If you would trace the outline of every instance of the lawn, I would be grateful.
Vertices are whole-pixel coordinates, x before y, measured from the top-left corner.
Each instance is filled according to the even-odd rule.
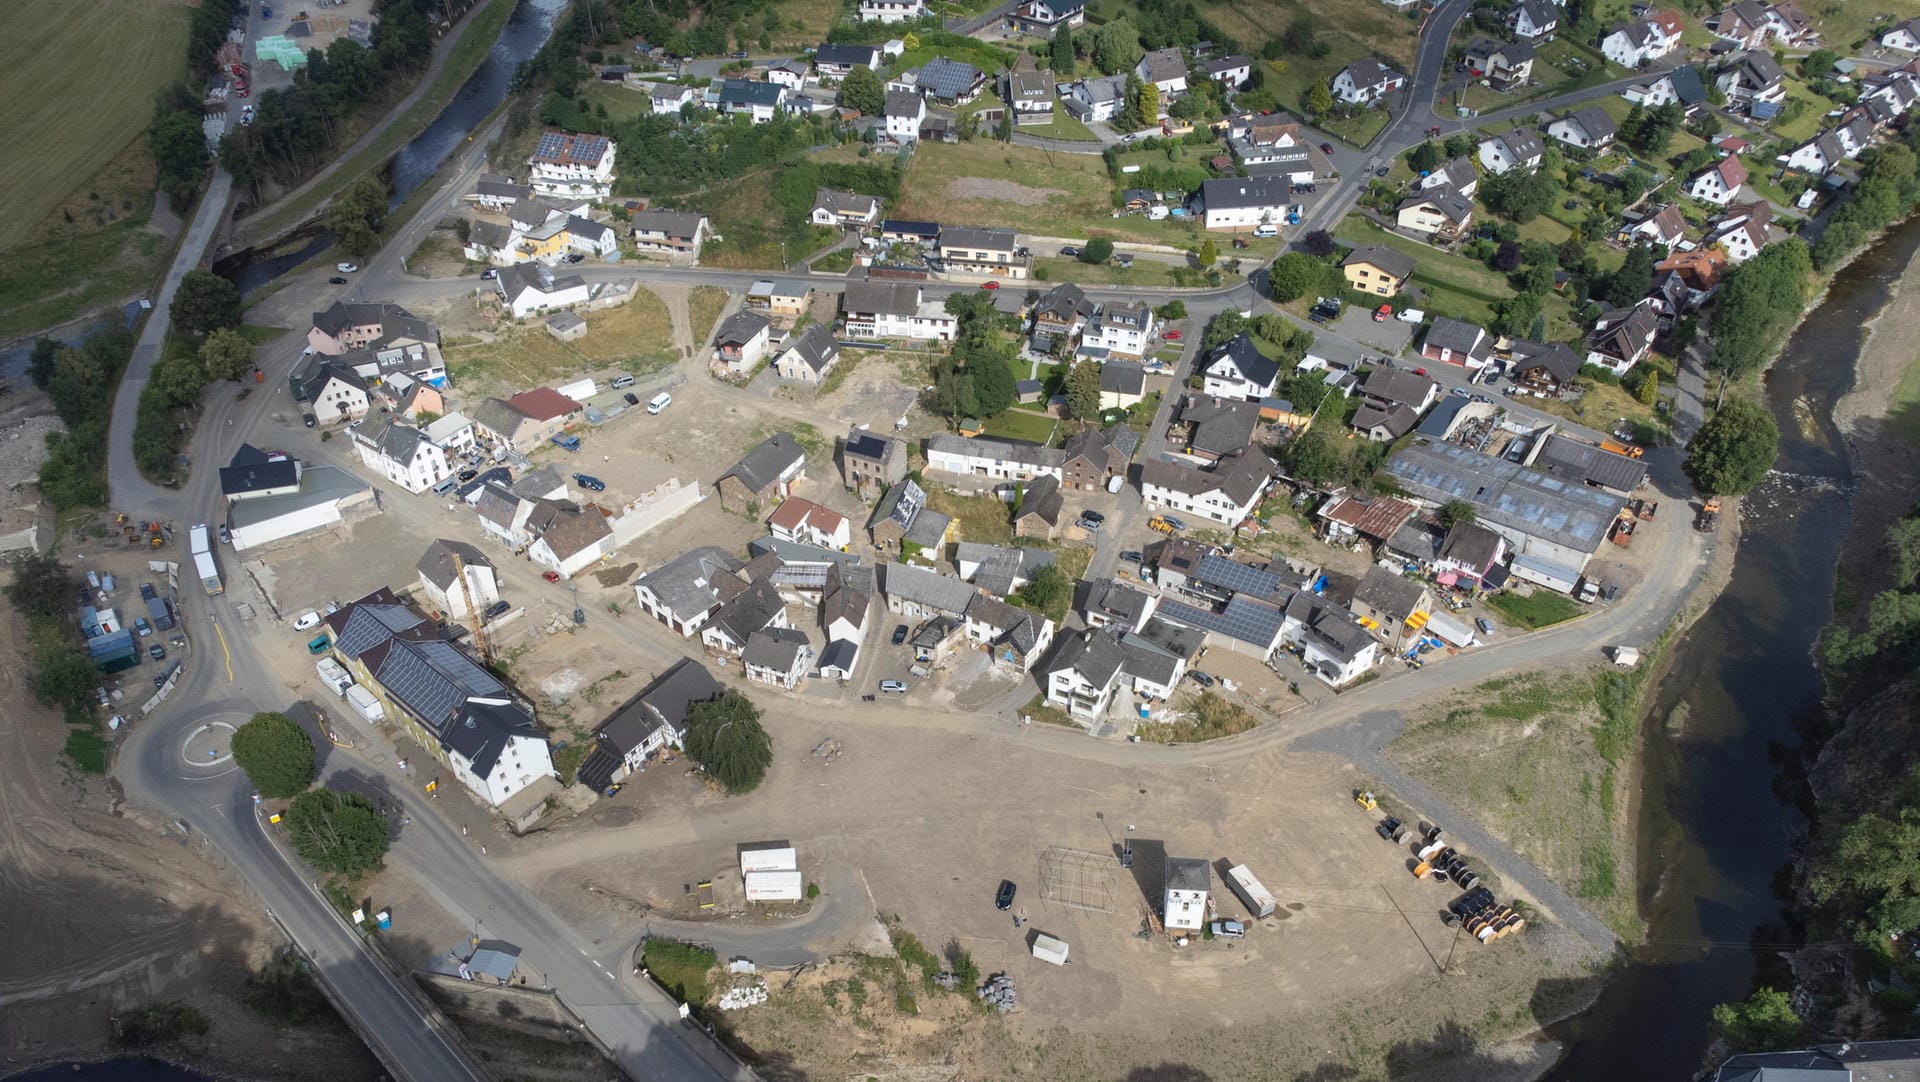
[[[1835,106],[1830,100],[1813,92],[1797,79],[1789,77],[1785,82],[1786,99],[1781,115],[1768,126],[1776,136],[1797,145],[1814,137],[1827,122],[1825,114]],[[1787,113],[1792,111],[1795,102],[1803,103],[1797,116],[1787,119]]]
[[[1318,58],[1290,55],[1276,85],[1275,73],[1269,72],[1268,83],[1283,106],[1296,107],[1308,79],[1328,79],[1343,66],[1372,52],[1404,71],[1410,72],[1418,22],[1375,3],[1356,4],[1349,0],[1204,0],[1198,5],[1199,13],[1225,33],[1238,39],[1244,51],[1256,56],[1264,42],[1284,31],[1299,13],[1313,16],[1321,41],[1330,48],[1327,56]]]
[[[152,116],[153,95],[161,86],[183,75],[189,6],[136,0],[96,0],[79,6],[66,0],[10,0],[6,10],[12,45],[0,45],[0,98],[9,105],[0,116],[0,144],[8,149],[0,165],[0,192],[7,193],[8,212],[0,222],[0,251],[14,246],[137,139],[143,141]],[[84,58],[111,58],[113,71],[87,75]]]
[[[1087,126],[1074,117],[1056,100],[1052,121],[1048,124],[1017,126],[1016,131],[1044,138],[1067,141],[1097,142],[1097,138]]]
[[[425,93],[412,106],[391,120],[362,150],[342,162],[328,178],[294,197],[270,204],[265,212],[236,222],[237,246],[258,244],[272,239],[299,224],[324,202],[362,176],[383,166],[399,149],[432,123],[495,45],[517,0],[483,0],[482,5],[462,20],[445,63]],[[368,123],[377,123],[385,117],[370,117]]]
[[[714,951],[671,940],[648,938],[643,944],[642,961],[650,974],[681,1001],[696,1004],[703,1004],[710,994],[709,978],[718,961]]]
[[[539,320],[508,330],[493,341],[448,345],[444,350],[454,384],[511,392],[559,382],[587,374],[607,376],[625,373],[640,376],[669,365],[677,359],[668,311],[658,296],[644,289],[636,289],[633,299],[621,307],[585,314],[589,329],[583,337],[567,343],[552,338]]]
[[[1510,622],[1530,630],[1534,630],[1569,620],[1581,613],[1585,607],[1564,595],[1536,588],[1530,596],[1523,596],[1511,591],[1497,593],[1487,597],[1487,604]]]
[[[620,123],[651,112],[650,100],[648,94],[623,83],[596,79],[582,84],[579,93],[584,102],[594,105],[604,106],[611,121]]]
[[[1355,148],[1365,148],[1386,127],[1391,118],[1387,108],[1374,108],[1359,112],[1349,117],[1328,117],[1317,126],[1321,129]]]
[[[689,298],[689,325],[696,344],[706,343],[728,301],[728,294],[725,289],[713,286],[701,286],[694,289]]]
[[[955,539],[987,543],[1007,544],[1013,540],[1010,506],[995,496],[961,496],[938,484],[927,485],[929,507],[953,518],[957,527]]]
[[[151,289],[172,252],[163,237],[145,227],[155,197],[150,188],[134,205],[136,209],[99,232],[61,224],[46,229],[46,242],[27,245],[0,258],[0,336],[13,336],[38,331],[74,318],[80,314]],[[146,171],[151,184],[151,161]]]
[[[1190,247],[1199,245],[1199,232],[1195,226],[1170,219],[1155,221],[1139,216],[1113,217],[1113,188],[1101,157],[978,140],[966,143],[924,145],[915,152],[900,202],[890,213],[906,218],[1010,227],[1025,233],[1052,236],[1089,236],[1094,229],[1112,238]]]
[[[1109,264],[1092,265],[1070,258],[1036,258],[1032,270],[1034,280],[1041,283],[1056,282],[1071,282],[1083,284],[1118,284],[1152,286],[1196,285],[1195,281],[1177,281],[1174,273],[1181,269],[1167,263],[1145,259],[1137,259],[1131,268],[1122,268]],[[1182,278],[1198,278],[1200,272],[1194,271]]]
[[[1179,720],[1170,722],[1144,722],[1136,725],[1135,732],[1142,741],[1164,744],[1193,743],[1232,736],[1253,729],[1257,724],[1253,716],[1240,706],[1208,690],[1185,703],[1178,713]]]
[[[1417,263],[1412,280],[1426,295],[1423,306],[1433,307],[1433,297],[1445,298],[1443,314],[1485,322],[1491,315],[1491,304],[1512,293],[1505,277],[1474,260],[1444,252],[1382,228],[1372,221],[1356,215],[1348,215],[1335,230],[1336,239],[1346,245],[1381,244],[1412,255]]]
[[[710,216],[713,232],[724,239],[708,241],[701,252],[701,263],[709,267],[752,269],[790,266],[835,241],[833,230],[809,225],[805,238],[798,241],[787,236],[780,209],[772,197],[772,171],[763,169],[674,202],[677,207],[700,211]]]
[[[1025,410],[1009,410],[984,422],[983,435],[990,438],[1013,440],[1041,444],[1048,444],[1058,424],[1057,419],[1050,415],[1033,413]]]

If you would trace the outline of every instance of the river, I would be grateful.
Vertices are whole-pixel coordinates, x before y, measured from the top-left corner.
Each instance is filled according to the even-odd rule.
[[[1780,455],[1772,474],[1745,501],[1742,538],[1729,585],[1676,647],[1667,676],[1654,695],[1646,742],[1643,815],[1640,833],[1641,910],[1649,923],[1648,941],[1604,991],[1594,1008],[1555,1031],[1570,1051],[1550,1077],[1581,1082],[1622,1079],[1685,1079],[1702,1065],[1713,1005],[1747,997],[1758,980],[1787,987],[1778,947],[1795,941],[1775,884],[1805,823],[1797,807],[1778,793],[1780,750],[1799,746],[1797,719],[1820,708],[1822,688],[1810,651],[1831,610],[1834,569],[1850,520],[1850,463],[1831,410],[1852,383],[1866,323],[1883,306],[1920,245],[1920,217],[1902,224],[1836,276],[1825,300],[1797,329],[1767,377],[1767,400],[1781,431]]]
[[[551,36],[556,18],[568,0],[519,0],[492,49],[435,120],[393,157],[386,167],[391,193],[389,209],[396,209],[439,169],[441,165],[506,98],[520,64],[533,57]],[[220,259],[213,270],[235,282],[243,296],[316,256],[333,244],[332,233],[316,228],[306,234],[307,242],[294,251],[263,257],[250,250]]]

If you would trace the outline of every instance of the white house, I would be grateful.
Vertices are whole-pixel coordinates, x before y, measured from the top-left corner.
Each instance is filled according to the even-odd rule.
[[[805,86],[811,69],[805,61],[789,59],[770,64],[767,68],[767,81],[783,87],[797,93]]]
[[[1188,71],[1183,51],[1176,46],[1146,53],[1135,66],[1134,73],[1144,83],[1151,83],[1158,88],[1162,109],[1171,101],[1186,92]]]
[[[1582,108],[1549,123],[1546,129],[1547,135],[1569,146],[1590,149],[1602,149],[1610,145],[1618,134],[1618,126],[1605,111],[1596,106]]]
[[[1734,154],[1720,159],[1689,180],[1687,191],[1692,198],[1720,206],[1725,206],[1732,202],[1736,194],[1749,177],[1741,160]]]
[[[1534,169],[1538,167],[1544,153],[1544,143],[1536,134],[1528,130],[1516,128],[1506,133],[1490,137],[1479,143],[1477,148],[1479,163],[1490,173],[1500,175],[1514,168]]]
[[[1065,101],[1066,107],[1082,121],[1088,123],[1100,123],[1112,120],[1125,106],[1127,77],[1123,74],[1078,80],[1072,85],[1069,96]]]
[[[725,79],[722,83],[715,99],[715,106],[723,115],[747,115],[754,124],[768,123],[780,113],[788,93],[786,88],[775,83],[734,79]]]
[[[864,67],[877,72],[885,65],[884,55],[880,46],[823,43],[815,49],[814,60],[816,73],[823,79],[844,79],[856,67]]]
[[[639,576],[634,583],[636,605],[683,637],[691,637],[726,602],[745,590],[746,583],[735,573],[743,566],[741,561],[718,547],[704,546],[688,551],[660,566]]]
[[[636,248],[644,251],[697,255],[711,231],[709,219],[700,213],[648,209],[634,213],[631,222],[631,237]]]
[[[1650,24],[1645,21],[1630,21],[1614,28],[1601,39],[1601,52],[1610,61],[1628,69],[1636,68],[1653,58],[1658,38]]]
[[[606,511],[592,505],[582,508],[567,505],[552,509],[547,525],[527,548],[527,556],[534,563],[570,579],[607,555],[612,544],[612,531]]]
[[[927,115],[924,97],[909,91],[888,90],[885,94],[884,129],[888,137],[898,143],[916,142]]]
[[[1281,639],[1301,648],[1303,661],[1322,681],[1340,688],[1363,675],[1379,661],[1379,641],[1348,610],[1318,595],[1301,590],[1288,603]]]
[[[1602,314],[1587,340],[1586,362],[1606,369],[1617,376],[1623,376],[1646,357],[1651,350],[1658,328],[1657,318],[1647,301],[1643,301],[1630,308],[1614,309]]]
[[[688,85],[669,83],[654,83],[649,88],[648,94],[651,110],[655,115],[668,116],[678,114],[683,107],[698,102],[697,88]]]
[[[1730,102],[1780,104],[1785,100],[1785,71],[1770,54],[1759,50],[1750,50],[1735,57],[1716,75],[1715,84]]]
[[[1281,372],[1280,364],[1261,352],[1248,334],[1243,332],[1214,349],[1207,357],[1201,369],[1204,393],[1215,397],[1259,402],[1274,395]]]
[[[949,434],[937,434],[927,439],[926,450],[928,468],[955,476],[1005,481],[1028,481],[1041,476],[1050,476],[1057,481],[1062,478],[1065,461],[1065,450],[1023,443],[1014,443],[991,439],[963,437]]]
[[[878,223],[882,202],[876,197],[848,191],[819,188],[809,217],[813,224],[827,227],[848,228],[866,228]]]
[[[887,23],[907,22],[924,17],[929,13],[925,0],[859,0],[857,10],[860,21]]]
[[[807,634],[796,628],[778,627],[751,632],[745,645],[741,659],[747,679],[792,691],[801,681],[815,656]]]
[[[911,282],[869,280],[849,282],[842,296],[846,335],[855,338],[904,338],[951,342],[957,330],[957,318],[945,311],[944,302],[923,300],[921,289]]]
[[[740,310],[727,317],[716,331],[713,344],[717,361],[735,375],[747,375],[754,371],[769,350],[771,338],[771,323],[756,311]]]
[[[1170,932],[1198,932],[1207,923],[1210,888],[1210,865],[1205,859],[1168,857],[1166,861],[1163,919],[1164,927]]]
[[[475,447],[477,442],[472,421],[464,414],[456,411],[445,414],[431,422],[424,428],[429,439],[452,456],[460,455]]]
[[[1473,201],[1466,195],[1450,187],[1434,187],[1410,197],[1397,205],[1396,224],[1401,230],[1419,234],[1430,239],[1436,238],[1449,239],[1463,235],[1471,225],[1473,214]]]
[[[365,416],[371,408],[366,382],[352,370],[337,364],[323,364],[303,382],[316,422],[320,425],[330,425],[343,420],[357,420]]]
[[[566,222],[567,243],[569,248],[582,254],[598,256],[603,259],[610,259],[618,254],[618,234],[611,225],[571,215]]]
[[[1141,468],[1140,481],[1143,501],[1151,506],[1165,507],[1183,515],[1194,515],[1233,529],[1249,518],[1273,480],[1273,463],[1259,448],[1250,446],[1221,458],[1209,471],[1169,461],[1147,461]]]
[[[528,163],[530,170],[529,184],[536,193],[591,198],[605,198],[610,195],[616,158],[616,145],[605,136],[547,132],[542,134]]]
[[[469,619],[478,611],[483,612],[500,597],[494,566],[486,555],[467,543],[439,538],[431,544],[418,562],[416,569],[423,596],[432,607],[455,619]],[[466,584],[463,589],[459,584],[460,574],[456,567],[456,556],[458,568],[465,571]],[[467,605],[471,597],[472,609]]]
[[[453,476],[446,454],[421,429],[396,421],[389,421],[382,429],[372,435],[355,428],[349,434],[362,461],[382,476],[412,493],[420,493]]]
[[[1200,195],[1204,228],[1237,230],[1284,223],[1293,210],[1290,179],[1283,174],[1258,177],[1210,179],[1202,183]]]
[[[1559,9],[1549,0],[1523,0],[1508,12],[1509,25],[1517,39],[1524,42],[1537,43],[1551,40],[1558,28]]]
[[[1010,23],[1022,29],[1038,34],[1050,34],[1060,26],[1075,27],[1083,25],[1085,20],[1085,0],[1025,0],[1016,6],[1009,16]]]
[[[851,542],[851,524],[847,517],[821,505],[799,497],[789,497],[783,501],[770,517],[768,523],[771,534],[780,540],[843,551]]]
[[[555,775],[549,743],[532,718],[506,698],[473,696],[460,705],[440,737],[453,777],[496,808],[538,779]]]
[[[1879,42],[1883,48],[1911,54],[1920,52],[1920,19],[1910,19],[1881,34]]]
[[[1083,356],[1137,359],[1145,355],[1153,339],[1156,323],[1151,308],[1143,302],[1108,302],[1102,306],[1095,317],[1083,330],[1079,352]]]
[[[773,367],[780,378],[797,382],[817,384],[824,380],[838,359],[840,349],[838,343],[824,326],[818,323],[809,325],[798,337],[789,340],[775,359]]]
[[[555,276],[550,268],[537,264],[518,264],[499,269],[494,282],[499,297],[513,318],[522,319],[537,312],[561,310],[585,304],[592,294],[584,279],[577,275]]]
[[[1345,66],[1332,80],[1330,88],[1335,100],[1354,105],[1372,105],[1406,85],[1407,77],[1389,68],[1376,57],[1369,57]]]
[[[1786,168],[1818,176],[1826,173],[1848,157],[1836,133],[1832,129],[1822,132],[1783,157]],[[1730,192],[1727,199],[1707,201],[1724,202],[1730,200]],[[1695,182],[1706,179],[1704,173]]]
[[[1208,60],[1200,64],[1200,70],[1207,79],[1220,83],[1230,89],[1237,89],[1242,87],[1250,80],[1252,71],[1252,62],[1249,57],[1242,55],[1232,55]]]

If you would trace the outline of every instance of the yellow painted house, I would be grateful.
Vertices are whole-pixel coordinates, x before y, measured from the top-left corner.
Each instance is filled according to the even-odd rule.
[[[524,259],[549,264],[555,263],[568,251],[570,240],[566,217],[558,216],[524,234],[518,248]]]
[[[1414,270],[1415,262],[1412,256],[1394,249],[1377,245],[1364,245],[1354,249],[1341,263],[1340,267],[1349,287],[1359,292],[1379,296],[1390,296],[1398,293]]]

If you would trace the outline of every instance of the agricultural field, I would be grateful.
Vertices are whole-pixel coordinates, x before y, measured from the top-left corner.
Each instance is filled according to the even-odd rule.
[[[513,391],[589,373],[645,375],[677,360],[667,306],[652,292],[637,288],[633,299],[622,307],[585,313],[589,331],[579,339],[562,343],[547,333],[539,320],[507,329],[487,341],[450,341],[444,352],[453,381],[481,394],[502,390]]]

